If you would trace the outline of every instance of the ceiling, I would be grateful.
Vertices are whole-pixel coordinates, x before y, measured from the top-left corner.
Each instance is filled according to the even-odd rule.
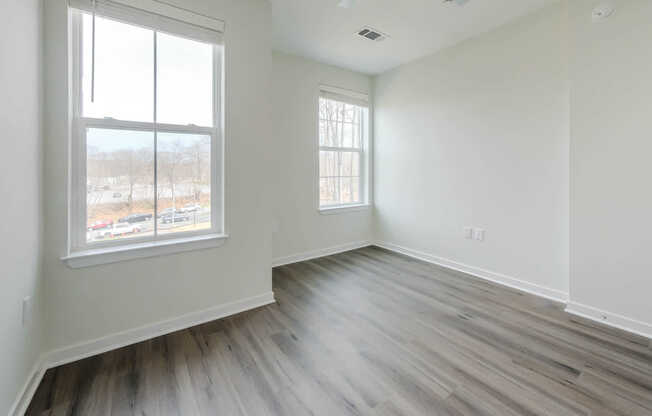
[[[523,16],[559,0],[470,0],[462,6],[437,0],[354,0],[351,8],[338,7],[339,0],[270,0],[272,4],[274,44],[276,50],[307,57],[322,62],[369,74],[378,74],[399,65],[429,54],[473,36],[487,31],[518,17]],[[355,33],[365,25],[390,35],[389,39],[379,42],[363,39]]]

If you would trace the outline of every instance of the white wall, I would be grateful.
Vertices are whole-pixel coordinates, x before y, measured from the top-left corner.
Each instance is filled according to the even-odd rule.
[[[372,238],[465,265],[522,280],[524,287],[563,297],[570,290],[571,302],[614,314],[649,327],[652,317],[649,249],[652,200],[649,189],[652,118],[652,51],[644,40],[652,38],[651,3],[646,0],[616,0],[617,14],[599,26],[590,22],[591,0],[564,2],[446,50],[381,75],[375,79],[375,215],[368,211],[326,216],[318,215],[315,205],[316,94],[320,83],[366,92],[372,90],[367,76],[270,51],[271,11],[266,0],[172,0],[178,5],[227,20],[227,107],[227,225],[231,236],[225,246],[214,249],[75,270],[67,268],[59,259],[66,252],[67,98],[66,0],[46,0],[45,43],[45,179],[41,180],[41,8],[38,0],[3,3],[0,24],[0,79],[2,136],[11,141],[11,152],[2,152],[0,192],[8,196],[0,208],[2,218],[17,219],[2,222],[3,244],[0,260],[5,268],[0,299],[0,413],[10,408],[40,351],[63,347],[271,291],[270,261]],[[24,329],[20,322],[22,297],[32,295],[35,306],[33,321]],[[486,242],[463,240],[462,229],[467,225],[487,229]],[[571,277],[569,286],[569,230],[571,234]],[[569,202],[569,178],[573,191]],[[279,228],[272,238],[273,223]]]
[[[652,3],[648,0],[615,0],[616,12],[609,20],[599,24],[591,24],[590,14],[595,2],[588,0],[571,1],[570,15],[571,29],[572,126],[571,173],[572,195],[571,208],[572,240],[571,301],[647,324],[648,333],[652,335],[652,257],[650,253],[652,246],[652,193],[650,189],[652,170],[652,50],[649,43],[652,38]],[[630,327],[644,331],[644,324]]]
[[[378,240],[444,259],[450,264],[467,266],[511,283],[510,277],[520,280],[521,287],[564,299],[568,290],[569,174],[569,96],[567,58],[567,11],[564,4],[558,4],[438,53],[400,67],[377,77],[375,81],[375,173],[376,231]],[[464,240],[463,229],[466,225],[486,229],[486,241]]]
[[[270,184],[274,186],[275,200],[275,219],[278,229],[273,238],[273,258],[280,261],[302,254],[368,240],[372,237],[371,210],[325,215],[320,214],[317,209],[316,169],[318,100],[319,86],[323,84],[366,93],[371,92],[371,79],[367,76],[286,54],[275,52],[273,56],[273,108],[275,151],[277,162],[274,168],[276,174]]]
[[[66,250],[66,189],[68,132],[67,127],[67,93],[66,0],[47,0],[46,5],[46,92],[45,221],[44,276],[46,280],[49,348],[60,348],[230,302],[271,292],[271,221],[268,185],[264,179],[269,175],[270,146],[273,142],[269,104],[271,71],[271,6],[266,0],[174,0],[170,2],[195,11],[226,20],[225,44],[226,48],[226,222],[230,237],[224,246],[212,249],[73,270],[65,266],[60,260]]]
[[[0,194],[4,197],[0,209],[2,244],[0,248],[0,263],[3,267],[0,294],[0,414],[7,414],[28,378],[31,369],[35,364],[41,348],[41,313],[39,309],[41,288],[40,269],[42,225],[41,214],[41,101],[42,6],[39,0],[4,1],[0,9],[0,119],[2,144],[3,148],[0,154]],[[32,296],[34,308],[31,322],[23,328],[21,321],[22,299],[27,296]]]

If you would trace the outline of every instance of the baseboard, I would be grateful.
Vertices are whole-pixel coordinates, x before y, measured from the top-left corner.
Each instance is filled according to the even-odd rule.
[[[579,303],[571,301],[569,301],[565,309],[565,311],[571,314],[622,330],[646,337],[652,339],[652,325],[623,316]]]
[[[201,324],[274,303],[275,301],[273,292],[268,292],[263,294],[184,315],[179,317],[108,335],[100,338],[59,349],[43,354],[34,365],[27,380],[14,404],[10,410],[9,416],[22,416],[27,409],[47,369],[55,367],[136,343]]]
[[[36,361],[32,368],[24,385],[20,391],[15,402],[10,409],[8,415],[11,416],[23,416],[27,409],[35,392],[43,377],[47,368],[45,365],[45,356],[41,355]]]
[[[424,261],[458,271],[472,275],[476,277],[516,289],[542,297],[558,302],[566,303],[569,296],[565,292],[524,281],[513,277],[472,266],[430,254],[411,249],[391,243],[377,241],[375,245],[382,248]]]
[[[112,334],[99,338],[49,352],[46,357],[46,366],[50,368],[65,364],[105,352],[174,332],[180,330],[273,303],[275,302],[273,291],[260,295],[221,305],[167,320]]]
[[[331,247],[295,254],[290,256],[280,257],[272,260],[272,267],[276,267],[299,262],[336,254],[372,245],[372,241],[359,241]]]

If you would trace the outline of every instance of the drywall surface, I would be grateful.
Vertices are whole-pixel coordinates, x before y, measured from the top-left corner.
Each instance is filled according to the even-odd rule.
[[[652,194],[650,190],[652,167],[649,156],[652,152],[652,49],[649,41],[652,37],[652,2],[645,0],[614,0],[616,11],[608,20],[595,24],[591,22],[591,10],[595,5],[593,1],[579,0],[571,2],[569,13],[572,31],[571,77],[572,81],[571,108],[571,185],[572,189],[571,212],[571,301],[647,324],[652,329],[652,258],[649,253],[652,246]]]
[[[374,81],[376,240],[422,253],[489,274],[506,276],[522,281],[524,285],[563,299],[568,291],[569,177],[569,100],[567,44],[567,10],[564,4],[557,4],[464,43],[378,76]],[[483,242],[465,239],[463,230],[466,226],[484,229],[487,233]]]
[[[281,259],[372,239],[371,223],[372,209],[328,215],[319,214],[317,207],[318,192],[316,177],[317,173],[318,131],[317,126],[319,85],[327,85],[370,94],[371,80],[368,76],[314,62],[300,57],[274,52],[273,57],[273,93],[274,151],[278,162],[275,167],[274,186],[275,204],[274,219],[277,231],[273,234],[273,259]]]
[[[23,388],[38,357],[42,344],[41,333],[42,329],[40,268],[42,227],[41,214],[41,145],[41,104],[42,8],[40,0],[4,1],[0,14],[0,120],[3,149],[0,153],[0,193],[4,198],[0,205],[1,231],[0,263],[3,267],[0,300],[0,414],[7,414]],[[31,296],[33,307],[30,320],[23,327],[22,320],[22,301],[27,296]]]
[[[235,301],[271,292],[271,221],[268,185],[264,179],[268,176],[271,164],[269,147],[274,143],[270,130],[270,83],[272,68],[270,37],[271,29],[271,6],[266,0],[169,0],[173,4],[200,13],[225,20],[226,101],[225,106],[226,176],[225,181],[226,227],[230,237],[224,246],[211,249],[72,270],[59,259],[66,254],[68,149],[68,103],[67,18],[66,0],[48,0],[46,4],[46,101],[45,124],[46,128],[45,185],[46,190],[44,263],[48,297],[47,302],[49,349],[56,349],[143,326]]]

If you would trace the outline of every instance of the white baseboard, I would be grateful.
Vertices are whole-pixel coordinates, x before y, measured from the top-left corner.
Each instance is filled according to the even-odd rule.
[[[24,414],[46,370],[58,366],[156,337],[259,307],[267,305],[275,302],[273,291],[260,295],[221,305],[156,323],[113,334],[53,351],[42,355],[35,364],[16,401],[9,412],[9,416],[18,416]],[[275,259],[272,264],[275,267],[335,254],[373,245],[437,265],[469,274],[490,281],[562,303],[567,303],[566,312],[646,337],[652,338],[652,325],[568,300],[568,296],[565,292],[541,286],[501,274],[386,242],[361,241]]]
[[[555,301],[565,303],[568,298],[568,294],[562,291],[538,285],[499,273],[468,265],[451,260],[390,243],[377,241],[375,245],[382,248],[434,264],[465,273],[496,283],[549,299]]]
[[[272,260],[272,267],[276,267],[308,260],[340,253],[372,245],[372,241],[359,241],[322,249],[315,250],[277,258]]]
[[[126,346],[184,329],[270,304],[275,302],[273,291],[263,294],[233,302],[228,303],[167,320],[112,334],[99,338],[59,349],[43,354],[35,364],[27,381],[10,411],[8,416],[22,416],[29,405],[43,376],[47,369],[55,367]]]
[[[47,369],[45,362],[45,356],[41,355],[36,361],[32,368],[24,385],[20,391],[14,403],[10,409],[8,415],[11,416],[23,416],[26,411]]]
[[[571,314],[594,321],[619,329],[652,339],[652,325],[623,316],[579,303],[571,301],[569,301],[565,309],[565,311]]]
[[[652,325],[620,315],[568,300],[568,294],[562,291],[541,286],[498,273],[489,271],[457,262],[390,243],[377,241],[374,245],[421,260],[465,273],[506,286],[559,302],[566,303],[566,312],[622,330],[646,337],[652,338]]]
[[[47,354],[47,365],[51,368],[139,342],[204,323],[270,304],[275,302],[273,291],[260,295],[194,312],[171,319],[116,333],[53,351]]]

